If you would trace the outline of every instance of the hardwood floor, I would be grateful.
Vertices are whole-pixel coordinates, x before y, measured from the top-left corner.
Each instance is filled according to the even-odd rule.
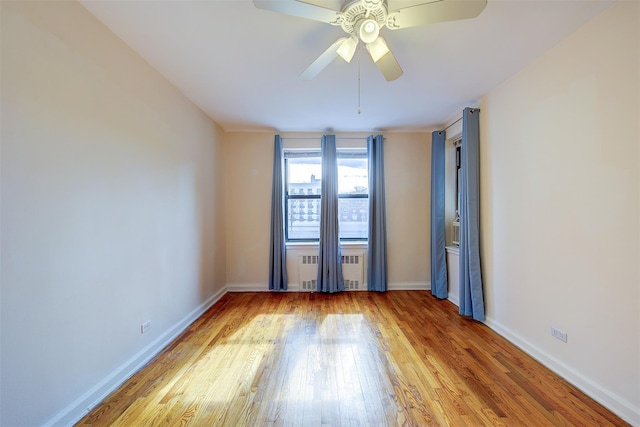
[[[123,425],[268,426],[413,426],[436,425],[469,426],[628,425],[609,411],[529,357],[482,324],[459,316],[456,307],[448,301],[438,301],[425,291],[394,291],[386,293],[348,292],[331,295],[313,293],[228,293],[144,369],[134,376],[77,424],[81,426]]]

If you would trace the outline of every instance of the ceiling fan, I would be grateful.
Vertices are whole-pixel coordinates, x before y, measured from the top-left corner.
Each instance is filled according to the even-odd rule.
[[[309,81],[314,78],[339,55],[347,62],[351,62],[359,42],[363,42],[372,59],[387,81],[393,81],[404,73],[386,42],[379,34],[383,27],[393,30],[448,21],[476,18],[486,6],[487,0],[440,0],[394,9],[393,6],[403,2],[396,0],[346,0],[340,12],[300,0],[253,0],[257,8],[291,15],[340,26],[348,35],[337,40],[314,61],[298,78]]]

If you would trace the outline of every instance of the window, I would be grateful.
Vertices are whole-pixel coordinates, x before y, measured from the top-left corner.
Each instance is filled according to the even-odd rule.
[[[461,141],[457,140],[454,144],[455,150],[455,157],[454,155],[455,163],[455,177],[454,175],[455,183],[455,195],[456,193],[455,202],[455,214],[458,219],[460,215],[461,195],[461,184],[460,186],[461,179],[461,171],[462,173],[461,164]]]
[[[320,226],[320,207],[322,171],[320,150],[285,150],[285,214],[286,222],[285,233],[287,241],[318,241]],[[338,208],[340,240],[366,240],[368,236],[368,163],[366,149],[338,149],[338,189],[339,193]]]
[[[454,148],[454,154],[453,158],[454,162],[453,167],[454,172],[453,175],[454,184],[453,189],[455,191],[454,198],[454,207],[455,209],[453,219],[451,223],[451,243],[455,246],[459,246],[460,230],[460,218],[461,196],[461,189],[462,157],[461,159],[462,152],[461,139],[456,139],[453,144]]]

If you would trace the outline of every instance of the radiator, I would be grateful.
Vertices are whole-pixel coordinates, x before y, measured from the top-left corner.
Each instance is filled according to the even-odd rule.
[[[342,260],[342,266],[345,290],[365,290],[364,281],[364,251],[343,251]],[[298,264],[299,274],[299,287],[301,291],[315,291],[317,283],[318,261],[318,254],[307,254],[305,255],[300,255]]]
[[[299,270],[300,290],[307,291],[315,291],[317,282],[318,255],[301,255],[299,258]]]

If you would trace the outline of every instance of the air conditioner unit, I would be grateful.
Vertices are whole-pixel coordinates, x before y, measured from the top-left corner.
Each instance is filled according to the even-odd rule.
[[[457,246],[459,245],[460,237],[460,221],[458,217],[457,219],[452,222],[452,243]]]

